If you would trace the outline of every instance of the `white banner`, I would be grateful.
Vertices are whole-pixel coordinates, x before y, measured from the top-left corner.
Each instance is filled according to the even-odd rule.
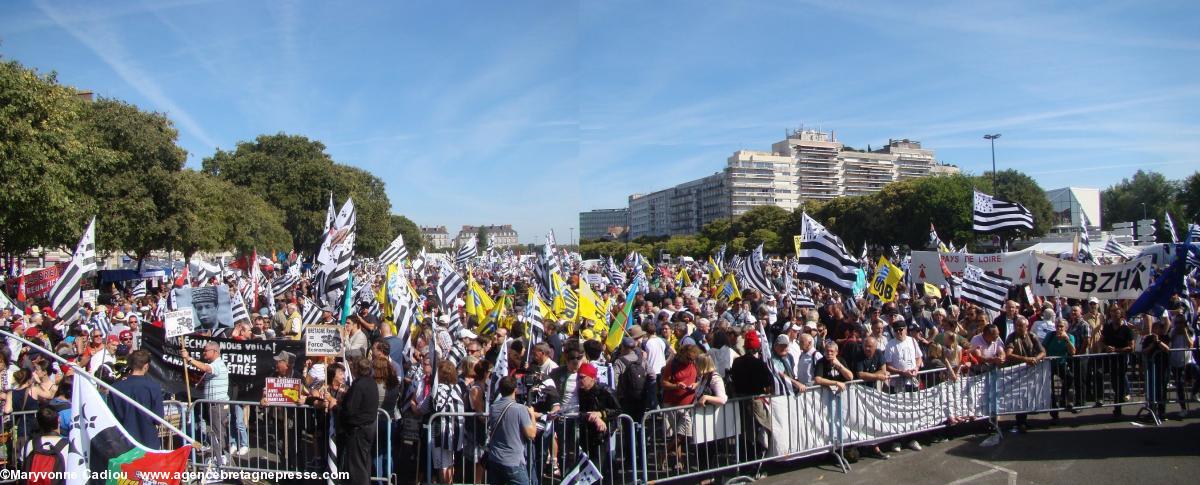
[[[1033,252],[1027,250],[1014,252],[989,254],[957,253],[941,253],[929,251],[913,251],[909,272],[913,282],[918,284],[928,282],[939,286],[948,284],[942,272],[939,262],[939,258],[946,263],[947,268],[955,275],[961,277],[966,265],[970,264],[1012,280],[1014,285],[1027,284],[1032,282],[1036,263]]]
[[[782,456],[796,454],[826,448],[833,445],[830,421],[830,406],[827,397],[828,391],[818,390],[795,395],[769,397],[768,412],[771,422],[771,439],[768,448],[768,456]]]
[[[1002,414],[1034,411],[1040,409],[1048,409],[1051,405],[1051,374],[1050,369],[1051,361],[1044,361],[1034,366],[1024,365],[1009,366],[1002,369],[997,373],[996,393],[998,397],[997,406],[997,413]]]
[[[1038,296],[1064,296],[1070,298],[1083,299],[1094,297],[1101,300],[1112,299],[1136,299],[1152,282],[1149,269],[1151,257],[1143,257],[1123,264],[1101,265],[1080,263],[1059,259],[1052,256],[1036,255],[1037,265],[1033,285],[1033,293]]]
[[[741,435],[741,421],[736,404],[731,403],[721,406],[698,406],[693,414],[693,444],[699,444]]]
[[[175,311],[166,312],[164,316],[163,324],[165,332],[165,338],[169,339],[194,333],[196,320],[194,310],[190,307]]]

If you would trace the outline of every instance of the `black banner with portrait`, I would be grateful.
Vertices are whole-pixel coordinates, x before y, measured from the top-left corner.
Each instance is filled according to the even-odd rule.
[[[262,396],[266,378],[275,374],[275,356],[285,351],[294,356],[291,362],[292,376],[299,378],[305,357],[304,341],[288,340],[240,340],[195,336],[187,336],[186,340],[189,353],[197,359],[203,354],[204,346],[213,341],[220,346],[220,354],[229,371],[231,400],[258,402]],[[165,339],[165,331],[161,328],[148,325],[143,330],[141,346],[152,354],[149,375],[161,384],[165,392],[177,395],[182,400],[185,395],[185,387],[180,354],[180,338]],[[199,395],[196,385],[203,376],[197,369],[192,368],[189,375],[193,389],[193,399],[198,399]]]

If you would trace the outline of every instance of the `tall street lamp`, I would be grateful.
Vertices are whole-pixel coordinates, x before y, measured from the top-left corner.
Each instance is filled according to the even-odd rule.
[[[994,141],[1002,135],[998,133],[996,134],[987,134],[982,138],[989,140],[991,145],[992,165],[993,191],[995,191],[997,196],[999,196],[999,193],[996,180],[996,169],[995,156]]]

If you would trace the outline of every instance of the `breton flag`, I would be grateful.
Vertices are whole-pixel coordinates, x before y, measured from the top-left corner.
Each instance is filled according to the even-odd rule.
[[[322,318],[322,309],[310,299],[306,298],[303,301],[301,315],[301,322],[303,327],[320,323]],[[302,329],[296,329],[297,333],[302,333]]]
[[[187,465],[192,449],[190,445],[168,451],[153,450],[138,443],[115,417],[103,398],[89,379],[75,377],[73,387],[70,414],[68,440],[69,444],[64,467],[68,484],[87,484],[91,476],[103,476],[106,470],[111,477],[124,472],[126,480],[110,480],[111,483],[159,483],[177,485]]]
[[[1174,225],[1169,212],[1165,212],[1164,216],[1165,226],[1171,238],[1171,243],[1174,244],[1178,242],[1177,235]]]
[[[929,246],[934,249],[941,252],[949,252],[947,247],[940,239],[936,231],[934,224],[931,221],[930,228],[930,235]]]
[[[773,295],[775,290],[763,270],[763,244],[760,244],[748,257],[742,260],[742,270],[738,272],[742,280],[742,288],[749,288],[757,291],[764,296]]]
[[[840,239],[831,233],[821,224],[804,213],[802,217],[802,234],[793,238],[797,253],[797,271],[800,278],[816,282],[846,294],[850,294],[857,280],[858,263],[848,252]]]
[[[784,290],[785,298],[789,299],[791,303],[799,307],[815,307],[815,304],[809,295],[794,284],[790,269],[785,264],[784,279]]]
[[[317,257],[317,262],[321,265],[317,279],[320,283],[318,296],[325,304],[335,304],[341,301],[350,272],[355,238],[356,212],[353,200],[348,198],[326,235]]]
[[[456,264],[463,265],[470,261],[472,258],[476,257],[478,253],[477,242],[475,236],[471,236],[469,240],[465,241],[463,245],[458,249],[456,257]]]
[[[1185,236],[1185,242],[1190,244],[1200,242],[1200,224],[1190,223],[1188,226],[1188,230]]]
[[[1000,311],[1007,297],[1009,289],[1012,284],[1010,279],[987,273],[977,266],[967,264],[964,270],[959,297],[984,308],[994,311]]]
[[[575,466],[562,480],[558,485],[589,485],[601,481],[603,477],[596,465],[592,463],[586,452],[580,449],[578,455],[578,462]]]
[[[208,284],[211,279],[221,275],[221,268],[217,265],[205,262],[201,260],[193,258],[189,264],[191,271],[195,276],[196,280],[201,282],[202,285]]]
[[[438,297],[443,313],[449,313],[453,308],[454,301],[463,290],[467,288],[467,283],[453,270],[446,265],[439,266],[439,280],[437,286]]]
[[[620,287],[624,286],[627,280],[625,273],[616,265],[611,256],[609,256],[607,264],[607,271],[611,284]]]
[[[70,262],[50,291],[51,306],[63,321],[66,326],[79,319],[81,307],[81,286],[83,279],[97,270],[95,243],[95,216],[89,223],[76,249]]]
[[[250,317],[242,296],[239,292],[230,292],[232,318],[234,323],[240,322],[242,320],[249,320]]]
[[[1104,250],[1109,253],[1129,259],[1133,259],[1138,256],[1139,252],[1133,248],[1121,244],[1114,238],[1109,238],[1105,245]]]
[[[997,199],[987,194],[975,190],[974,194],[973,229],[978,232],[985,233],[992,233],[1010,229],[1020,229],[1033,230],[1034,225],[1032,213],[1022,205]]]
[[[395,240],[384,250],[379,257],[379,261],[382,266],[386,267],[403,259],[408,257],[408,252],[404,243],[402,234],[397,236]]]
[[[1087,229],[1088,221],[1086,215],[1083,215],[1081,223],[1079,235],[1080,241],[1080,245],[1078,253],[1078,261],[1086,263],[1095,263],[1095,259],[1091,247]]]
[[[285,293],[298,283],[300,279],[299,275],[289,272],[283,275],[274,279],[271,284],[271,291],[276,296],[282,295]]]
[[[147,296],[147,285],[146,280],[138,280],[138,281],[131,290],[131,294],[132,298],[139,298]]]
[[[333,226],[335,220],[335,216],[333,194],[331,190],[329,197],[329,201],[324,225],[324,229],[323,234],[327,236]]]

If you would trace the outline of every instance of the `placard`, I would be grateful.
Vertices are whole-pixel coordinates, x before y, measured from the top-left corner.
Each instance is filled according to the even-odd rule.
[[[297,378],[287,378],[269,377],[265,379],[265,385],[263,393],[263,398],[268,405],[296,405],[300,403],[301,380]]]
[[[185,308],[180,310],[165,312],[163,324],[165,331],[165,338],[169,339],[193,333],[195,330],[195,314],[193,308]]]
[[[1036,276],[1033,283],[1033,293],[1038,296],[1064,296],[1070,298],[1082,299],[1093,297],[1103,300],[1108,299],[1136,299],[1152,282],[1149,269],[1151,258],[1143,257],[1123,264],[1101,265],[1080,263],[1059,259],[1053,256],[1037,255]]]
[[[26,297],[29,299],[38,299],[48,297],[50,291],[61,275],[66,268],[67,264],[65,261],[46,268],[28,273],[23,276],[24,280]],[[15,295],[22,278],[9,278],[7,284],[9,293]]]
[[[94,289],[92,290],[83,290],[81,298],[82,304],[91,304],[94,308],[98,299],[99,293],[99,289]]]
[[[306,355],[311,356],[330,356],[341,355],[343,351],[343,343],[340,328],[336,326],[314,325],[305,327],[304,334],[306,351]]]
[[[944,262],[948,270],[960,278],[967,264],[979,267],[985,271],[1010,279],[1014,285],[1018,285],[1031,283],[1036,263],[1033,251],[1026,250],[1014,252],[987,254],[957,253],[942,253],[930,251],[913,251],[909,271],[912,282],[919,283],[928,282],[941,287],[948,284],[943,274],[940,262]]]

